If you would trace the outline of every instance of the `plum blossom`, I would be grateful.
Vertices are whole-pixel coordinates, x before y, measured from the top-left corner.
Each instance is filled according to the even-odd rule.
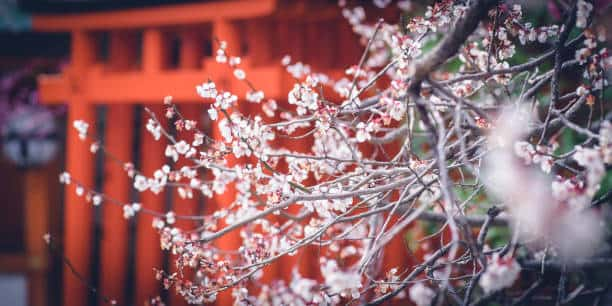
[[[102,202],[102,196],[98,194],[97,194],[92,197],[92,204],[95,206],[99,206]]]
[[[278,108],[278,106],[275,100],[269,99],[267,102],[262,105],[262,110],[268,118],[269,117],[274,117],[275,115],[275,113]]]
[[[409,288],[409,296],[412,302],[413,302],[418,306],[427,306],[431,305],[433,300],[435,296],[435,291],[430,288],[426,286],[421,282],[418,282]]]
[[[579,86],[576,90],[576,93],[579,97],[584,96],[588,94],[589,94],[589,90],[587,89],[583,86]]]
[[[328,260],[321,266],[321,272],[325,280],[325,283],[328,287],[329,294],[339,294],[342,296],[347,297],[358,298],[360,295],[359,290],[362,286],[361,281],[361,276],[356,272],[342,271],[338,266],[336,260]]]
[[[532,164],[539,164],[541,169],[546,173],[550,173],[554,160],[552,157],[552,154],[555,148],[541,145],[535,147],[528,142],[524,141],[517,141],[514,145],[514,149],[515,153],[518,157],[522,158],[526,165]]]
[[[174,145],[167,145],[165,151],[165,156],[168,157],[173,158],[171,159],[175,162],[178,160],[179,156],[179,155]]]
[[[78,134],[78,137],[82,140],[84,140],[85,139],[87,135],[87,131],[89,126],[89,124],[82,120],[75,120],[73,123],[73,127],[77,130]]]
[[[59,182],[67,185],[71,183],[71,175],[67,172],[62,172],[59,176]]]
[[[304,85],[300,85],[296,84],[293,89],[289,92],[288,97],[288,102],[291,104],[297,105],[297,111],[298,115],[303,115],[310,111],[314,111],[318,109],[318,95],[313,89],[309,87]]]
[[[281,60],[281,64],[284,66],[288,66],[291,62],[291,56],[287,55],[284,55]]]
[[[412,0],[399,0],[397,3],[398,8],[399,8],[404,11],[410,11],[413,9],[413,5]]]
[[[210,81],[197,86],[196,85],[196,90],[198,94],[199,95],[203,98],[208,99],[214,99],[216,98],[218,94],[215,83]]]
[[[238,100],[237,96],[232,94],[229,92],[224,92],[216,96],[214,105],[215,107],[219,107],[220,109],[225,110],[229,108],[235,104]]]
[[[214,121],[216,121],[218,118],[218,114],[217,110],[213,107],[212,106],[207,110],[210,119]]]
[[[75,188],[75,193],[77,196],[81,196],[83,195],[85,190],[83,186],[79,185],[78,184]]]
[[[150,118],[147,122],[146,127],[147,131],[149,131],[152,135],[155,140],[159,140],[161,136],[161,127],[155,120]]]
[[[181,140],[174,145],[175,149],[178,154],[184,155],[188,152],[191,147],[190,146],[186,141],[182,140]]]
[[[587,22],[592,10],[593,10],[593,6],[590,2],[583,0],[578,0],[577,4],[576,21],[576,26],[580,28],[584,28],[587,26]]]
[[[495,253],[489,262],[484,273],[479,280],[479,284],[486,293],[494,292],[512,286],[519,276],[521,268],[517,261],[512,257],[504,257],[500,258],[499,253]]]
[[[176,217],[174,212],[170,211],[171,212],[167,212],[165,216],[166,221],[166,224],[170,224],[171,225],[175,223]]]
[[[406,112],[406,106],[404,102],[398,100],[394,100],[390,103],[389,108],[389,114],[391,118],[397,121],[400,121],[404,116]]]
[[[398,270],[397,268],[393,268],[388,271],[387,270],[385,281],[380,284],[379,283],[378,289],[380,293],[384,294],[390,291],[395,290],[400,287],[396,283],[402,282],[400,278],[397,274]]]
[[[503,114],[494,133],[489,137],[491,143],[496,143],[499,147],[490,153],[485,162],[485,183],[489,191],[498,198],[506,202],[508,211],[511,217],[521,229],[521,239],[528,240],[544,239],[560,250],[560,256],[567,258],[582,256],[587,256],[595,251],[596,247],[602,236],[601,228],[597,226],[601,218],[593,213],[588,213],[572,210],[562,209],[563,202],[568,202],[561,193],[565,185],[553,184],[551,178],[519,162],[515,155],[511,153],[508,145],[521,137],[524,132],[526,117],[514,112]],[[599,152],[593,149],[578,149],[574,155],[574,159],[587,170],[585,198],[582,191],[575,192],[571,191],[563,194],[574,197],[574,201],[584,203],[585,199],[590,199],[597,189],[603,166]]]
[[[290,286],[291,290],[301,298],[307,303],[322,302],[321,298],[319,294],[317,294],[318,290],[317,291],[318,282],[312,279],[305,278],[301,276],[298,272],[294,271],[292,279]]]
[[[226,63],[228,60],[228,58],[226,54],[227,42],[225,41],[220,41],[219,46],[219,47],[216,52],[216,55],[215,60],[219,63]]]
[[[296,62],[298,63],[286,65],[286,69],[291,75],[293,77],[297,79],[300,79],[307,75],[311,74],[311,69],[309,65],[306,65],[300,62]]]
[[[574,160],[580,165],[586,168],[586,195],[589,197],[593,197],[599,188],[599,184],[605,173],[605,166],[601,154],[598,150],[589,148],[577,147],[576,151],[573,156]]]
[[[228,64],[231,66],[236,66],[240,64],[241,63],[241,59],[242,58],[233,56],[229,58],[229,60]]]
[[[344,8],[342,11],[343,16],[347,19],[350,24],[354,26],[359,24],[364,21],[365,17],[365,10],[361,7],[359,6],[352,9],[348,8]]]
[[[357,142],[362,143],[367,141],[371,139],[371,134],[373,131],[373,127],[371,124],[365,125],[367,124],[363,122],[359,122],[356,127],[357,132],[356,133],[356,138]]]
[[[379,8],[384,8],[388,6],[391,2],[391,0],[374,0],[374,5],[378,7]]]
[[[247,92],[246,96],[246,100],[253,103],[260,103],[264,98],[264,92],[260,90],[256,91],[251,91]]]
[[[129,219],[135,216],[136,211],[134,209],[132,205],[127,205],[127,204],[123,206],[123,216],[125,219]]]
[[[235,69],[233,73],[236,78],[236,79],[240,80],[244,80],[246,77],[246,73],[241,69]]]
[[[97,142],[93,142],[90,146],[90,152],[96,154],[100,147],[100,144]]]

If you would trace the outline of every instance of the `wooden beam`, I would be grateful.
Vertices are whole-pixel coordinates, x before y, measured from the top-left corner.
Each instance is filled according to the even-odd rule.
[[[209,78],[218,83],[220,89],[231,91],[240,97],[244,97],[248,89],[246,85],[237,81],[230,75],[231,71],[227,68],[216,63],[206,63],[208,69],[204,70],[191,69],[171,70],[155,73],[137,72],[91,73],[85,75],[79,82],[79,92],[85,99],[87,103],[94,103],[117,104],[141,102],[154,104],[162,102],[165,96],[170,95],[182,103],[199,103],[206,102],[196,94],[195,86],[204,82]],[[263,90],[268,98],[284,98],[287,94],[282,92],[279,85],[286,73],[280,65],[250,69],[246,68],[249,78],[254,81],[257,87]],[[39,77],[39,89],[41,101],[46,104],[64,103],[71,98],[72,93],[70,80],[67,76]]]
[[[32,24],[33,30],[47,32],[64,32],[74,30],[95,30],[129,28],[140,28],[154,26],[170,26],[210,22],[220,17],[228,19],[243,19],[269,15],[276,10],[276,0],[235,0],[233,1],[222,1],[175,5],[166,5],[149,8],[129,9],[118,11],[75,14],[43,15],[33,15]]]
[[[3,273],[22,273],[27,272],[33,270],[32,265],[28,257],[27,253],[19,254],[12,254],[2,253],[0,256],[0,270]]]

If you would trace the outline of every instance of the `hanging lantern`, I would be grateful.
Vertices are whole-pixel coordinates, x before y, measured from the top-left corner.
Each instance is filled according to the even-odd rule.
[[[21,168],[39,167],[44,165],[55,158],[59,149],[58,129],[56,119],[52,111],[41,106],[35,105],[23,105],[12,111],[5,119],[6,119],[1,128],[2,136],[2,150],[5,157]]]

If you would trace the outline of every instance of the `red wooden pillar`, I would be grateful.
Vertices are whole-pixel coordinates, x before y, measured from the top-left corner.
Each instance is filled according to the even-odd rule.
[[[240,54],[240,43],[238,29],[230,21],[224,20],[218,20],[213,23],[213,38],[228,42],[228,51],[232,56],[236,56]],[[223,250],[237,250],[241,243],[241,239],[239,234],[239,230],[234,230],[216,241],[217,247]],[[230,184],[226,189],[224,193],[220,195],[215,195],[214,200],[217,209],[229,206],[235,199],[236,190],[234,185]],[[224,305],[231,305],[233,302],[230,289],[218,295],[216,304],[221,306]],[[218,120],[212,125],[212,134],[214,139],[218,141],[222,141],[222,137],[217,124],[220,121]],[[229,156],[228,161],[228,166],[233,166],[236,162],[235,158]],[[228,75],[218,77],[227,80]],[[231,86],[231,82],[226,82],[225,86]],[[224,227],[225,223],[219,226]],[[231,88],[226,89],[231,91]]]
[[[324,20],[320,21],[314,21],[304,22],[306,35],[305,36],[306,46],[321,46],[326,49],[321,51],[312,50],[304,54],[306,63],[313,66],[316,70],[320,69],[323,70],[332,68],[334,61],[337,57],[336,54],[339,52],[344,52],[344,50],[333,47],[337,38],[336,33],[337,28],[333,22]]]
[[[385,277],[386,272],[396,267],[399,274],[411,270],[415,265],[419,263],[422,258],[422,251],[417,249],[415,253],[411,253],[407,236],[410,232],[410,239],[419,239],[423,236],[421,231],[419,225],[414,222],[404,227],[396,236],[394,236],[391,240],[383,249],[382,269],[377,277],[381,278]],[[387,144],[382,147],[389,156],[395,156],[400,150],[403,139]],[[385,230],[391,229],[399,221],[399,217],[396,213],[395,215],[390,216],[390,221]],[[405,299],[392,299],[387,305],[406,305]],[[393,200],[397,200],[400,194],[397,191],[392,197]],[[383,217],[388,217],[387,213]]]
[[[273,64],[279,64],[272,60],[276,58],[274,52],[277,52],[273,48],[278,46],[277,35],[272,35],[274,28],[271,20],[261,18],[256,20],[247,21],[246,34],[246,38],[248,45],[248,53],[249,63],[255,67]]]
[[[143,305],[151,298],[161,295],[161,282],[155,279],[154,269],[163,269],[163,253],[160,248],[159,236],[152,227],[153,217],[147,214],[138,214],[136,234],[136,269],[135,273],[136,305]],[[157,142],[145,128],[149,116],[143,111],[143,126],[140,132],[142,136],[141,145],[141,170],[143,174],[149,177],[166,162],[164,152],[167,142],[163,137]],[[163,45],[163,35],[159,29],[145,29],[143,37],[142,71],[152,73],[160,71],[166,64],[166,52]],[[165,191],[157,194],[147,191],[141,194],[142,206],[159,212],[165,212]],[[163,105],[148,105],[147,107],[156,114],[163,114]],[[164,116],[157,116],[161,120]]]
[[[197,32],[193,29],[184,29],[180,34],[181,45],[179,63],[179,68],[185,70],[196,69],[200,62],[202,51],[202,44]],[[173,211],[178,215],[197,215],[199,210],[199,205],[198,200],[202,193],[198,190],[192,190],[193,198],[181,198],[176,190],[173,189]],[[184,104],[179,107],[182,115],[188,120],[193,120],[200,122],[200,115],[203,108],[202,104]],[[174,306],[184,305],[188,305],[183,297],[177,294],[173,289],[170,298],[170,304]],[[190,230],[196,227],[194,221],[188,220],[177,220],[176,226],[183,230]],[[193,139],[193,132],[187,131],[177,131],[177,139],[185,140],[186,142],[191,143]],[[194,166],[193,161],[181,157],[173,169],[177,171],[184,166]],[[171,258],[171,273],[177,272],[176,265],[174,264],[175,256]],[[192,273],[185,269],[186,274],[184,278],[188,279],[193,277]],[[189,182],[187,179],[183,182]]]
[[[160,248],[160,242],[158,233],[152,228],[153,218],[150,214],[137,214],[136,239],[136,253],[135,290],[136,294],[135,301],[135,305],[144,305],[149,299],[161,294],[161,285],[160,281],[155,279],[154,268],[159,269],[163,269],[163,253]],[[142,136],[141,145],[141,172],[148,177],[152,176],[154,171],[160,168],[165,162],[164,151],[167,142],[162,138],[157,142],[144,126],[149,118],[147,114],[143,112],[143,126],[140,132]],[[140,194],[140,199],[142,206],[155,211],[164,212],[165,208],[164,201],[165,197],[164,192],[156,195],[148,190]],[[149,105],[148,108],[152,111],[158,114],[164,113],[162,105]]]
[[[84,120],[90,124],[89,135],[95,135],[93,124],[95,120],[95,114],[94,109],[80,92],[77,79],[85,74],[89,65],[93,63],[95,48],[94,40],[90,34],[83,31],[76,31],[72,33],[71,60],[69,78],[75,87],[68,107],[68,128],[66,150],[66,169],[73,177],[89,187],[93,187],[93,156],[90,152],[88,144],[80,140],[72,125],[75,120]],[[65,205],[64,236],[64,254],[72,263],[75,269],[88,280],[90,275],[91,231],[92,209],[90,205],[85,204],[85,199],[76,195],[74,184],[66,188]],[[80,306],[87,304],[88,288],[74,276],[69,268],[65,266],[64,271],[63,301],[64,305],[71,305]]]
[[[104,294],[113,298],[120,304],[124,304],[126,299],[124,289],[127,279],[128,222],[123,217],[123,212],[121,208],[114,205],[103,205],[103,232],[101,244],[100,288]],[[133,123],[133,109],[131,105],[108,105],[105,144],[109,151],[119,159],[125,162],[132,160]],[[131,180],[124,171],[122,166],[107,159],[105,166],[104,193],[109,196],[124,203],[128,203],[130,199]],[[124,70],[128,68],[130,63],[135,57],[135,40],[124,32],[112,32],[110,43],[110,67],[114,70]]]
[[[200,33],[200,28],[186,28],[180,31],[179,35],[180,35],[181,48],[180,49],[179,68],[187,70],[198,69],[200,65],[203,54],[203,37]]]
[[[226,41],[228,45],[228,52],[233,56],[241,56],[241,43],[239,29],[231,20],[220,19],[213,22],[213,28],[212,33],[213,39],[217,39],[221,41]]]
[[[192,190],[193,198],[181,198],[179,194],[175,188],[167,189],[173,193],[173,211],[178,215],[186,215],[193,216],[198,214],[198,199],[201,193],[199,190]],[[180,111],[185,118],[191,120],[197,120],[197,115],[201,105],[188,104],[180,105]],[[188,304],[185,300],[185,298],[176,293],[175,289],[172,289],[169,297],[170,305],[175,306],[187,306]],[[177,219],[175,226],[186,232],[196,227],[196,223],[191,220],[185,220]],[[194,163],[190,160],[180,158],[173,168],[173,170],[178,171],[184,166],[193,166]],[[177,139],[184,140],[189,143],[192,141],[192,132],[177,132]],[[171,256],[170,261],[170,273],[178,272],[175,262],[178,256]],[[185,280],[193,279],[193,273],[188,269],[183,270]],[[183,182],[189,184],[189,179],[183,181]]]
[[[224,236],[216,240],[216,246],[222,250],[237,250],[241,244],[241,240],[238,229],[233,231],[228,233]],[[231,184],[226,187],[224,194],[219,195],[215,195],[213,199],[216,209],[229,206],[235,199],[236,190],[235,185]],[[233,299],[231,295],[231,290],[228,290],[218,295],[216,304],[220,306],[233,304]],[[217,125],[215,124],[212,132],[213,138],[221,141],[222,137]],[[228,160],[228,166],[232,166],[236,163],[235,159],[230,157]],[[220,230],[227,225],[223,223],[219,225]]]
[[[125,303],[124,288],[126,284],[128,239],[128,221],[123,218],[123,209],[114,205],[103,205],[103,232],[101,244],[100,288],[104,294],[117,300],[120,305]],[[109,119],[106,128],[106,145],[116,157],[124,161],[131,161],[131,155],[133,131],[133,111],[131,105],[113,105],[108,107],[107,118]],[[107,160],[105,166],[104,193],[109,196],[124,203],[129,203],[129,194],[132,183],[122,167],[123,166]]]
[[[285,256],[280,259],[280,269],[279,273],[286,281],[290,281],[292,277],[292,273],[293,269],[298,269],[298,271],[302,276],[310,278],[317,278],[320,274],[320,269],[318,246],[309,245],[300,249],[296,255],[292,256]],[[313,145],[313,137],[308,137],[299,139],[283,138],[280,142],[283,147],[293,152],[304,154],[311,154]],[[301,207],[293,205],[288,208],[288,213],[295,214],[299,214]],[[304,131],[297,130],[293,135],[294,136],[303,134]],[[303,182],[307,185],[312,182],[312,177]],[[303,226],[309,222],[309,218],[307,218],[301,222]],[[289,108],[293,107],[285,101],[283,101],[284,106]]]
[[[28,304],[32,306],[40,306],[47,305],[46,299],[49,295],[47,291],[47,283],[48,261],[47,257],[48,247],[41,238],[45,233],[49,231],[49,224],[48,220],[50,207],[48,171],[45,169],[30,169],[24,175],[24,184],[26,192],[24,193],[25,215],[26,222],[25,227],[26,249],[29,260],[28,283]]]
[[[277,46],[274,35],[269,35],[272,29],[272,22],[267,19],[257,19],[247,22],[245,39],[248,45],[248,54],[244,57],[248,58],[248,62],[249,66],[245,67],[248,75],[250,68],[274,64],[272,60],[273,58],[274,46]],[[280,277],[281,264],[277,262],[268,266],[263,269],[263,275],[260,281],[264,283],[269,284]],[[261,104],[257,104],[242,100],[240,106],[240,111],[248,116],[254,117],[259,115],[263,118],[266,118],[261,109]],[[269,80],[261,79],[251,80],[257,90]],[[276,216],[268,216],[268,220],[273,223],[279,221]],[[251,162],[256,162],[256,158],[251,158]],[[248,86],[245,84],[236,84],[239,86]],[[275,142],[279,143],[278,138]]]
[[[157,28],[148,28],[144,30],[142,48],[142,69],[145,73],[149,72],[150,73],[158,72],[167,66],[168,60],[167,51],[168,53],[168,47],[165,43],[166,40],[162,31]],[[163,97],[159,98],[163,100]]]

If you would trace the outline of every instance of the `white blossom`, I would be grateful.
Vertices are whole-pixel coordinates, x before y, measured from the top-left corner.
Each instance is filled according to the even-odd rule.
[[[288,66],[291,62],[291,56],[287,55],[285,55],[281,60],[281,64],[284,66]]]
[[[176,152],[181,155],[185,155],[189,150],[191,148],[190,146],[186,141],[182,140],[181,140],[174,145]]]
[[[125,219],[129,219],[135,216],[135,212],[132,206],[127,204],[123,206],[123,216]]]
[[[203,98],[208,99],[215,99],[218,93],[216,87],[215,83],[210,81],[196,86],[196,90],[198,94],[199,95]]]
[[[592,9],[593,11],[593,6],[590,2],[583,0],[578,0],[577,4],[576,19],[576,27],[581,28],[586,28],[589,16],[590,16]]]
[[[142,192],[148,189],[149,187],[148,183],[147,178],[142,175],[136,175],[135,179],[134,180],[134,188],[140,192]]]
[[[246,96],[246,100],[253,103],[259,103],[264,99],[264,95],[263,91],[259,90],[260,91],[251,91],[247,92]]]
[[[71,183],[71,175],[67,172],[63,171],[59,176],[59,182],[67,185]]]
[[[75,188],[75,194],[78,196],[82,196],[84,194],[84,190],[83,186],[79,185],[78,184]]]
[[[101,204],[102,202],[102,196],[98,194],[97,194],[92,197],[92,204],[95,206],[97,206]]]
[[[580,96],[584,96],[588,94],[589,94],[589,90],[587,89],[583,86],[579,86],[576,90],[576,94],[580,97]]]
[[[336,261],[332,260],[329,260],[322,266],[321,271],[325,280],[325,284],[330,288],[328,290],[330,294],[339,294],[346,297],[357,298],[360,296],[359,290],[362,286],[361,281],[361,276],[356,272],[341,271],[339,268]]]
[[[212,106],[207,110],[210,119],[214,121],[216,121],[218,119],[218,115],[217,110],[213,107]]]
[[[241,69],[235,69],[233,73],[235,77],[239,80],[244,80],[246,77],[246,73]]]
[[[384,8],[388,6],[391,2],[391,0],[373,0],[374,5],[378,7],[379,8]]]
[[[479,284],[487,294],[493,292],[512,286],[520,274],[521,268],[517,261],[512,257],[499,257],[499,253],[495,253],[487,265],[485,273],[483,273],[479,281]]]
[[[422,282],[418,282],[409,288],[409,296],[412,301],[418,306],[430,306],[435,296],[435,291],[430,288],[426,286]]]
[[[165,156],[168,157],[173,158],[171,159],[175,162],[177,161],[179,156],[178,153],[173,145],[167,145],[165,151]]]
[[[174,212],[170,211],[171,212],[167,212],[165,216],[166,220],[166,223],[171,225],[174,224],[176,219],[174,218],[176,217]]]
[[[89,126],[89,124],[82,120],[75,120],[73,123],[73,127],[77,130],[79,138],[82,140],[84,140],[85,139],[87,135],[87,131]]]
[[[151,133],[155,140],[159,140],[161,136],[161,127],[154,119],[150,118],[147,123],[146,127],[147,131],[148,131]]]

